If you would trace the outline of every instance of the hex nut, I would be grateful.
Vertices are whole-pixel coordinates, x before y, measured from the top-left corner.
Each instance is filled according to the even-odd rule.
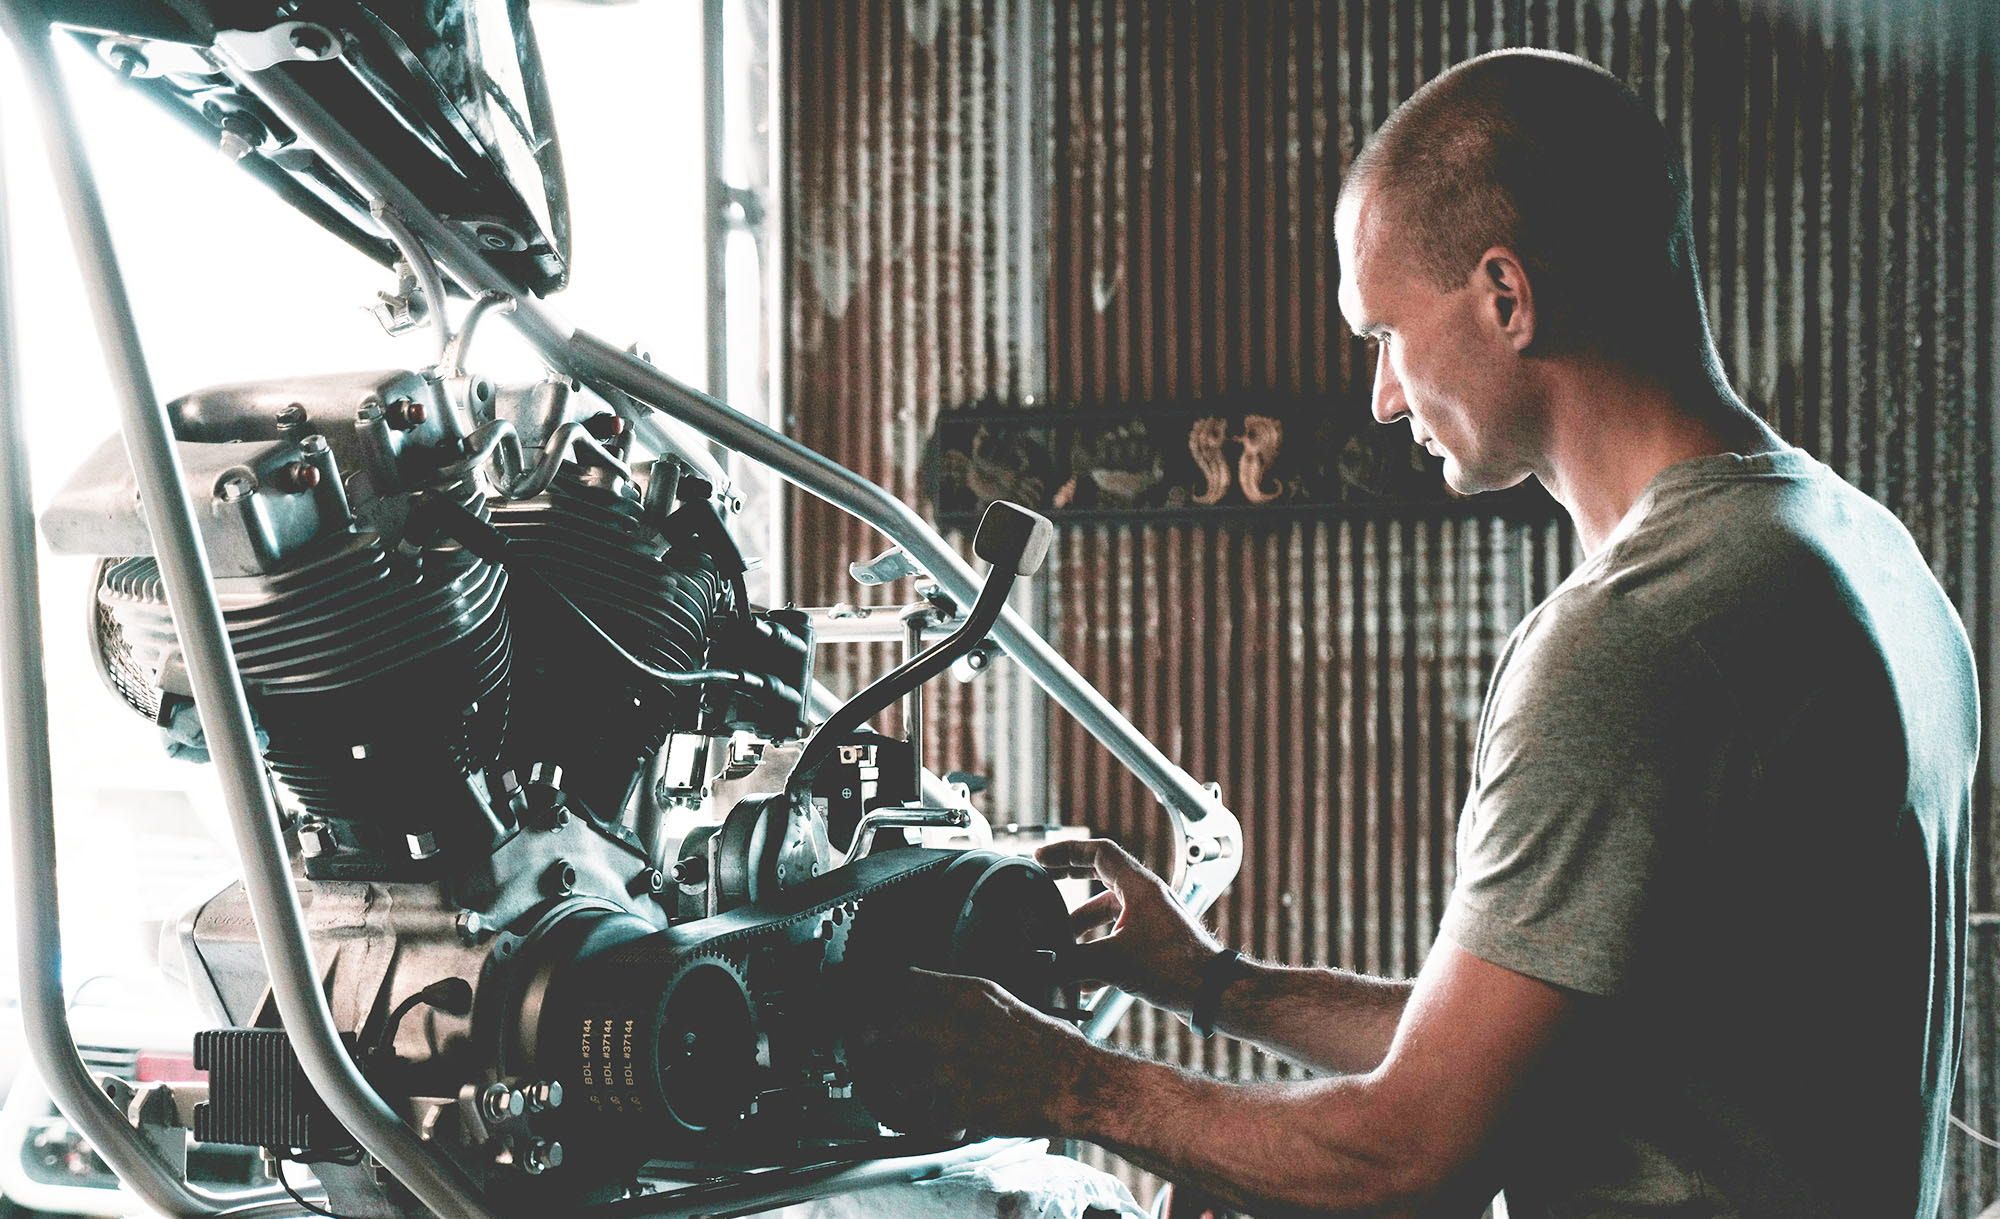
[[[560,1107],[563,1099],[563,1089],[561,1083],[555,1080],[537,1082],[527,1090],[527,1104],[530,1112],[537,1113]]]
[[[497,1082],[488,1086],[481,1095],[481,1111],[486,1118],[495,1122],[501,1122],[522,1116],[526,1108],[526,1099],[520,1091],[502,1082]]]

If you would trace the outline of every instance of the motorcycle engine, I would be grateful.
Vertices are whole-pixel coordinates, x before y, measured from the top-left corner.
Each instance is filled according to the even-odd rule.
[[[874,974],[915,964],[992,978],[1043,1010],[1063,1010],[1054,953],[1069,942],[1063,899],[1035,863],[978,849],[930,849],[859,830],[850,807],[829,826],[827,784],[799,772],[815,646],[806,613],[750,606],[723,496],[673,453],[640,454],[621,420],[563,379],[515,389],[429,370],[330,376],[215,388],[174,401],[168,409],[267,768],[298,845],[299,890],[330,1005],[363,1074],[423,1137],[485,1185],[551,1203],[622,1197],[648,1161],[718,1169],[777,1165],[882,1147],[886,1133],[849,1067],[847,1033]],[[195,1140],[256,1145],[314,1165],[336,1214],[399,1216],[423,1213],[390,1175],[376,1172],[307,1086],[275,1013],[246,898],[235,885],[188,914],[180,931],[189,971],[220,1024],[195,1045],[210,1091],[193,1118]],[[85,465],[43,520],[57,549],[100,556],[92,619],[108,684],[182,753],[202,756],[200,724],[129,468],[115,438]],[[859,767],[889,742],[861,730],[811,751]]]

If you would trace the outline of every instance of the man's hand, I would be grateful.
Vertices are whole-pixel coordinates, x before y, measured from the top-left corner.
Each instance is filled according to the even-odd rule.
[[[1068,1100],[1069,1066],[1088,1045],[1076,1029],[1039,1013],[988,980],[912,968],[869,996],[870,1013],[856,1048],[854,1069],[863,1100],[883,1123],[903,1133],[950,1135],[969,1128],[984,1134],[1046,1134],[1056,1125],[1052,1109]]]
[[[1036,860],[1057,877],[1095,876],[1109,890],[1090,899],[1072,912],[1072,933],[1079,936],[1109,924],[1110,935],[1078,945],[1067,956],[1064,967],[1076,979],[1112,984],[1160,1008],[1182,1014],[1190,1011],[1199,986],[1199,972],[1221,947],[1175,897],[1167,885],[1115,842],[1103,838],[1054,842],[1037,849]]]

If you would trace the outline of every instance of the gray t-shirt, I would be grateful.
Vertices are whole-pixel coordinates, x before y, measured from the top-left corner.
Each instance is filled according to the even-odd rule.
[[[1610,539],[1514,632],[1489,688],[1442,934],[1482,959],[1581,993],[1579,1018],[1506,1126],[1498,1149],[1511,1217],[1929,1218],[1936,1209],[1959,1037],[1971,789],[1977,757],[1978,713],[1973,664],[1961,624],[1905,530],[1892,515],[1800,450],[1684,461],[1659,474]]]

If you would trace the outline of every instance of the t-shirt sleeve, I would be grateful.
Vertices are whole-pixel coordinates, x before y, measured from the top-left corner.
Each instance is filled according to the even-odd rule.
[[[1692,642],[1674,643],[1618,607],[1553,603],[1525,627],[1493,688],[1478,749],[1475,786],[1463,812],[1456,885],[1446,908],[1440,933],[1483,960],[1566,988],[1601,996],[1623,991],[1680,878],[1669,875],[1680,842],[1700,818],[1722,758],[1722,708],[1711,668]]]

